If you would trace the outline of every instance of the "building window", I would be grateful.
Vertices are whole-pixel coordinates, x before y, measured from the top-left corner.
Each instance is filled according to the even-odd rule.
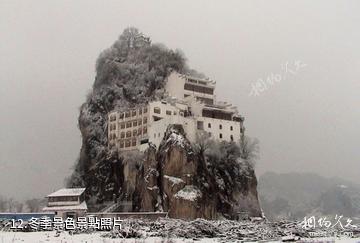
[[[220,124],[219,127],[219,129],[222,129],[222,124]]]
[[[131,145],[131,143],[129,139],[125,141],[125,147],[130,147]]]
[[[120,125],[120,128],[123,129],[125,128],[125,123],[123,121]]]
[[[133,130],[133,136],[137,136],[137,130],[135,130],[137,129]]]
[[[173,113],[171,111],[167,110],[166,111],[166,115],[171,115]]]
[[[147,127],[144,127],[143,130],[143,134],[147,134]]]
[[[136,144],[136,139],[134,139],[136,138],[132,139],[132,146],[136,146],[137,142]]]
[[[115,130],[116,130],[116,124],[110,124],[110,131]]]
[[[116,115],[112,115],[111,117],[110,115],[110,121],[115,121],[116,119]]]
[[[154,107],[154,113],[159,114],[161,113],[161,109],[158,107]]]
[[[209,94],[213,95],[214,91],[214,88],[210,87],[199,86],[197,85],[186,83],[185,82],[184,88],[185,90],[189,90],[190,91],[202,93]]]
[[[230,130],[233,131],[233,126],[230,126]]]
[[[140,108],[139,111],[139,115],[143,114],[142,113],[142,108]]]
[[[199,130],[203,130],[204,129],[204,125],[203,121],[197,121],[197,129]]]
[[[127,122],[126,124],[126,128],[128,128],[132,127],[132,123],[131,122]]]
[[[126,111],[128,112],[125,112],[125,118],[131,117],[130,116],[130,111]]]
[[[141,136],[142,132],[142,128],[139,128],[138,131],[138,135]]]
[[[208,128],[211,128],[211,123],[208,123]]]
[[[160,133],[158,133],[158,137],[160,137]]]
[[[124,148],[124,141],[122,139],[120,142],[120,148]]]
[[[234,141],[233,135],[230,135],[230,140],[233,141]]]
[[[219,137],[221,140],[223,136],[222,137],[222,133],[221,134],[220,132]]]
[[[126,134],[126,138],[132,137],[131,136],[131,131],[127,131]]]
[[[173,115],[177,115],[177,112],[175,111],[174,110]]]
[[[156,138],[156,133],[154,133],[154,138]]]
[[[138,111],[134,110],[133,109],[132,114],[133,117],[136,116],[137,112]]]
[[[147,122],[147,117],[144,117],[143,122],[143,124],[146,124]]]
[[[200,81],[199,79],[198,83],[202,85],[207,85],[207,83],[203,81]]]
[[[201,97],[196,97],[197,100],[203,103],[210,105],[214,104],[214,100],[209,98]]]
[[[139,126],[142,125],[142,119],[140,119],[139,118],[138,123]]]
[[[120,138],[124,138],[125,137],[125,133],[123,132],[121,132]]]
[[[147,107],[144,107],[143,113],[147,113]]]
[[[134,127],[137,126],[137,121],[135,121],[137,120],[133,121],[133,125]]]
[[[124,119],[124,113],[121,113],[119,116],[120,119]]]

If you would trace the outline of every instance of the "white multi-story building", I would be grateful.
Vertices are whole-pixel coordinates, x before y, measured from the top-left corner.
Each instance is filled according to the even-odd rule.
[[[161,142],[168,125],[173,124],[182,124],[187,138],[192,142],[196,142],[196,135],[199,131],[208,133],[211,138],[219,140],[230,141],[238,141],[244,132],[243,122],[244,120],[238,113],[237,108],[224,102],[217,102],[215,98],[215,81],[200,79],[180,74],[176,72],[172,72],[168,77],[165,87],[167,98],[161,101],[157,101],[151,102],[146,105],[123,111],[114,110],[108,114],[108,134],[109,148],[114,146],[120,151],[137,149],[141,151],[147,149],[149,142],[158,146]]]

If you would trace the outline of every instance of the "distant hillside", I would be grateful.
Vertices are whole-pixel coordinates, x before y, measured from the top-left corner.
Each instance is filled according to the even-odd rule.
[[[354,218],[360,216],[360,186],[352,182],[337,178],[327,178],[311,173],[287,173],[281,174],[269,172],[261,176],[259,179],[258,189],[262,208],[267,218],[272,219],[288,218],[291,219],[301,219],[307,215],[328,215],[334,217],[336,214]]]

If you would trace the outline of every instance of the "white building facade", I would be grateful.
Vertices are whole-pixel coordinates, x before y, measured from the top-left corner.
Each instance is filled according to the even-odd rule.
[[[244,119],[238,113],[237,108],[229,104],[222,102],[217,102],[215,98],[215,81],[199,79],[173,72],[168,76],[165,88],[168,97],[161,101],[157,101],[151,102],[145,106],[138,107],[121,112],[114,110],[108,114],[108,135],[109,147],[116,147],[117,150],[122,151],[137,149],[143,151],[147,148],[149,143],[159,146],[164,136],[165,131],[170,124],[179,124],[183,126],[187,138],[192,142],[196,142],[196,134],[199,132],[206,132],[213,139],[221,141],[231,141],[238,142],[244,131],[243,123]]]
[[[59,190],[48,195],[47,198],[48,199],[47,206],[43,208],[43,212],[54,212],[55,216],[65,218],[69,217],[74,218],[81,217],[85,215],[87,211],[87,205],[85,201],[85,197],[84,193],[86,188],[64,188]]]

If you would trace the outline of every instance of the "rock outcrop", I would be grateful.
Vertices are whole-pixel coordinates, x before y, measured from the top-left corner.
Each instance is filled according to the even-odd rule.
[[[174,218],[191,219],[202,218],[213,219],[224,216],[231,218],[237,218],[239,214],[245,212],[250,216],[261,216],[261,212],[257,196],[256,185],[256,178],[252,171],[247,169],[241,180],[246,183],[245,188],[234,188],[231,192],[230,198],[228,197],[218,189],[219,185],[213,184],[212,175],[201,166],[202,160],[206,160],[206,156],[198,154],[186,138],[181,125],[174,125],[168,127],[163,140],[158,150],[152,147],[146,151],[147,157],[143,162],[143,166],[138,173],[137,193],[136,197],[141,199],[136,208],[141,211],[168,211],[169,216]],[[225,197],[229,201],[224,208],[220,210],[224,205],[222,201]],[[205,174],[209,175],[204,178],[200,178]],[[211,187],[213,191],[205,189]]]

